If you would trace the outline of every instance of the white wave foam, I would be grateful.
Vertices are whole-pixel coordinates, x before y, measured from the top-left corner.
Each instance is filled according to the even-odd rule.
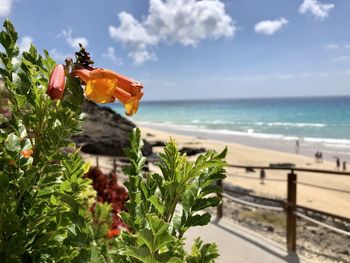
[[[172,128],[176,130],[179,130],[193,132],[201,132],[211,134],[215,134],[250,137],[264,139],[269,139],[289,141],[294,141],[298,139],[304,142],[309,143],[316,143],[314,144],[321,143],[326,147],[337,148],[350,148],[350,139],[344,139],[324,138],[308,137],[288,136],[281,134],[274,134],[260,133],[254,132],[254,129],[247,129],[247,131],[239,131],[224,129],[209,129],[202,125],[189,125],[169,124],[149,122],[137,122],[141,124],[160,127],[160,126]]]
[[[247,122],[237,121],[217,120],[203,120],[195,119],[190,122],[196,124],[196,123],[207,124],[229,124],[244,125],[265,126],[275,126],[296,127],[314,127],[319,128],[326,127],[326,124],[322,123],[317,123],[291,122]]]
[[[207,124],[243,124],[239,122],[230,121],[220,120],[203,120],[195,119],[190,122],[196,124],[196,123]]]
[[[253,124],[262,126],[266,125],[267,126],[280,126],[297,127],[325,127],[326,125],[327,124],[319,123],[302,123],[284,122],[256,122]]]

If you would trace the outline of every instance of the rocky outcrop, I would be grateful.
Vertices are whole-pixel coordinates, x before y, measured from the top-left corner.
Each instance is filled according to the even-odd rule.
[[[117,156],[124,156],[123,148],[129,147],[129,136],[135,126],[135,124],[120,115],[109,108],[99,106],[92,102],[86,101],[83,105],[83,111],[86,115],[86,119],[84,123],[84,128],[83,132],[73,137],[73,139],[78,146],[81,146],[81,150],[86,153],[102,155]],[[152,154],[152,148],[148,142],[144,140],[144,145],[143,152],[146,157]]]

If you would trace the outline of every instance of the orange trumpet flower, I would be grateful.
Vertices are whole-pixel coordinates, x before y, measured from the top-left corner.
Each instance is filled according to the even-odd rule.
[[[65,77],[64,66],[61,64],[57,65],[56,65],[52,72],[50,76],[49,83],[47,91],[47,93],[53,100],[57,99],[61,100],[63,96],[65,87]]]
[[[110,70],[104,69],[97,69],[89,70],[81,68],[73,71],[73,75],[79,77],[81,81],[85,82],[85,93],[87,98],[98,103],[112,103],[117,99],[123,103],[125,108],[125,112],[128,116],[135,114],[138,108],[139,102],[143,95],[143,93],[141,90],[143,87],[140,82],[134,81],[115,72]]]
[[[28,150],[24,150],[20,152],[23,157],[27,159],[31,158],[33,153],[34,152],[30,149]]]

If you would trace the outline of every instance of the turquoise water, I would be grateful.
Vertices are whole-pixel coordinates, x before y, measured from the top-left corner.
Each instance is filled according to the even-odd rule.
[[[138,113],[130,119],[140,124],[172,127],[186,131],[212,133],[226,135],[233,135],[267,139],[276,139],[294,141],[298,139],[303,142],[316,143],[321,143],[325,146],[340,148],[350,148],[350,97],[316,97],[314,98],[284,98],[262,99],[241,99],[219,100],[179,101],[145,102],[141,103]],[[111,107],[120,112],[124,111],[121,106],[116,104]]]

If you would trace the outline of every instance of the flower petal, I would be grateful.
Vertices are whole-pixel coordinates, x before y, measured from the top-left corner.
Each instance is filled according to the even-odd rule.
[[[125,109],[125,114],[129,116],[130,116],[136,113],[138,109],[140,99],[142,98],[143,94],[142,92],[140,93],[134,97],[124,105]]]
[[[104,79],[98,79],[94,80],[89,80],[86,84],[85,92],[86,96],[88,99],[98,103],[110,103],[115,101],[114,94],[115,89],[116,85],[116,80]]]
[[[86,83],[90,80],[90,75],[92,71],[90,71],[86,69],[77,69],[72,72],[73,75],[79,77],[79,79]]]
[[[94,69],[90,74],[90,79],[92,80],[99,79],[103,79],[116,80],[117,78],[117,73],[114,72],[114,71],[106,69]]]

